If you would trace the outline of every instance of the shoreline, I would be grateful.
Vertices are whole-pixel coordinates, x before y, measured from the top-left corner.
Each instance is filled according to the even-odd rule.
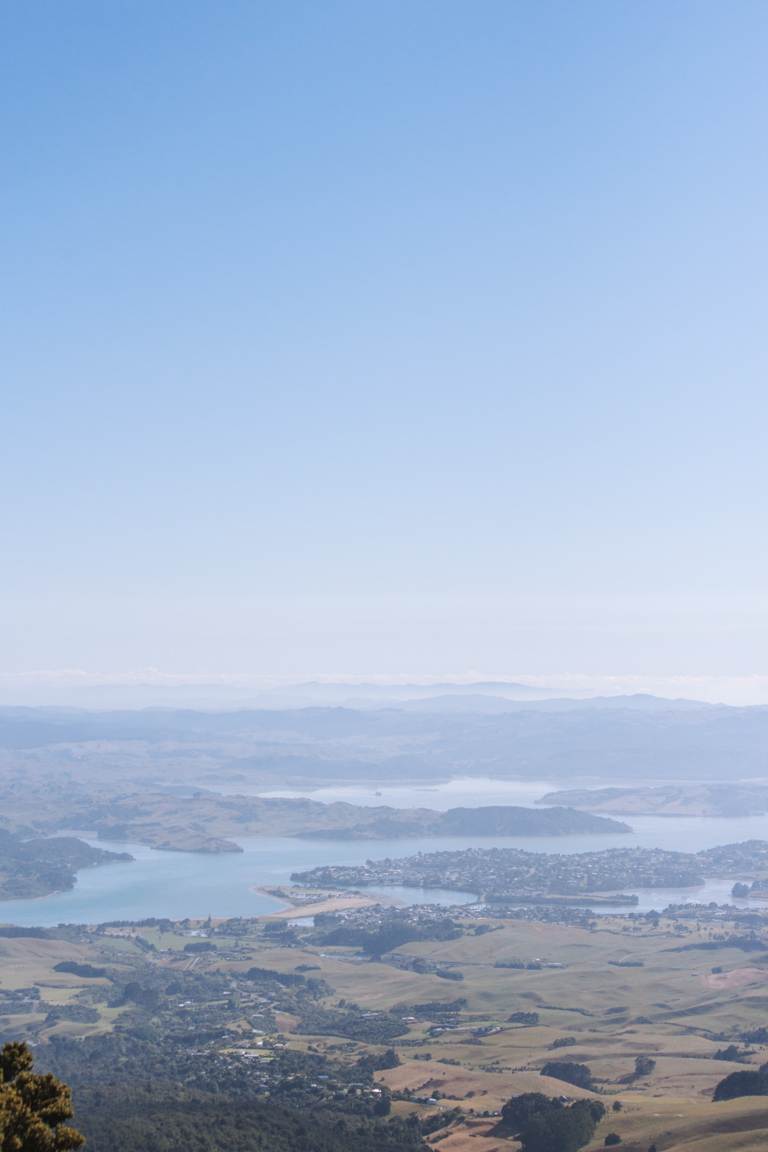
[[[357,892],[346,895],[341,892],[334,892],[326,890],[311,890],[305,893],[309,898],[305,900],[298,899],[301,889],[292,894],[288,888],[253,885],[249,889],[258,894],[282,901],[288,906],[275,912],[261,914],[258,919],[293,919],[299,917],[312,917],[316,915],[358,909],[384,903],[383,899]]]

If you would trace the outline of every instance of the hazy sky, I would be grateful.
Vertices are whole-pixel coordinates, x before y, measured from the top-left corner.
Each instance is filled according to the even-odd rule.
[[[735,674],[768,671],[767,375],[768,4],[760,2],[483,1],[219,3],[208,0],[38,0],[0,6],[2,449],[1,455],[0,670],[157,668],[190,672],[548,671]]]

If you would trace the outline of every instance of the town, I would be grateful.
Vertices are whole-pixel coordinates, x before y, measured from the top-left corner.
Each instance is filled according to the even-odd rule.
[[[692,854],[658,849],[628,848],[573,854],[540,853],[510,848],[472,849],[417,854],[410,857],[367,862],[360,866],[325,866],[292,874],[294,883],[338,887],[399,886],[426,889],[447,889],[474,894],[485,903],[542,903],[559,901],[596,904],[610,892],[610,904],[636,904],[636,898],[621,891],[626,888],[692,888],[702,885],[707,877],[754,874],[768,868],[768,843],[751,841]]]

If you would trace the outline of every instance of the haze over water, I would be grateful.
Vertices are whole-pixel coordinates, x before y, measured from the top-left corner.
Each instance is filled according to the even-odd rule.
[[[547,837],[453,837],[355,841],[277,837],[239,838],[243,853],[214,855],[157,851],[141,844],[92,840],[101,847],[130,852],[135,858],[132,864],[119,863],[80,871],[75,889],[39,899],[0,902],[0,922],[46,926],[64,922],[98,923],[110,920],[154,917],[255,916],[279,910],[281,903],[254,889],[288,882],[292,872],[327,864],[361,864],[368,859],[397,858],[420,852],[474,848],[509,847],[541,852],[574,853],[629,847],[659,848],[692,852],[722,844],[768,838],[768,815],[738,818],[633,816],[626,819],[633,829],[630,834]],[[463,804],[530,803],[551,788],[548,782],[489,781],[465,779],[432,786],[356,787],[327,788],[290,795],[310,795],[316,799],[431,807],[442,810]],[[692,901],[729,903],[732,880],[711,880],[701,889],[635,890],[641,898],[637,910],[661,909],[669,903]],[[460,903],[475,898],[467,893],[406,888],[370,889],[402,903]],[[754,908],[757,902],[733,901]]]

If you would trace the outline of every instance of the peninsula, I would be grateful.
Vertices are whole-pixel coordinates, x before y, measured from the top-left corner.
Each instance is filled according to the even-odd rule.
[[[628,815],[658,815],[681,816],[736,817],[763,815],[768,812],[768,785],[760,783],[736,783],[671,784],[656,786],[643,786],[580,788],[554,791],[543,796],[536,802],[543,805],[565,805],[594,812]]]
[[[128,862],[134,859],[127,853],[117,853],[94,847],[75,837],[67,836],[47,838],[26,838],[6,830],[0,830],[0,899],[35,898],[74,887],[77,871],[83,868],[122,861]]]
[[[24,790],[0,783],[0,801],[6,796],[13,804],[17,824],[13,831],[26,827],[28,835],[49,836],[74,828],[92,830],[100,840],[142,843],[158,850],[215,853],[242,851],[239,841],[242,837],[275,836],[357,840],[452,836],[546,836],[620,834],[630,832],[629,825],[611,818],[560,806],[544,808],[512,806],[459,807],[443,812],[430,809],[356,805],[344,802],[324,803],[310,799],[227,795],[191,788],[184,793],[135,788],[129,791],[111,786],[84,785],[68,788],[41,782]]]
[[[625,893],[628,888],[680,888],[701,886],[707,877],[762,874],[768,870],[768,842],[751,841],[693,853],[640,848],[616,849],[574,854],[539,853],[510,848],[471,849],[418,854],[404,858],[369,861],[359,866],[325,866],[292,874],[292,881],[317,887],[363,887],[374,885],[448,889],[470,892],[489,903],[549,903],[562,900],[572,903],[592,903],[606,893]]]

